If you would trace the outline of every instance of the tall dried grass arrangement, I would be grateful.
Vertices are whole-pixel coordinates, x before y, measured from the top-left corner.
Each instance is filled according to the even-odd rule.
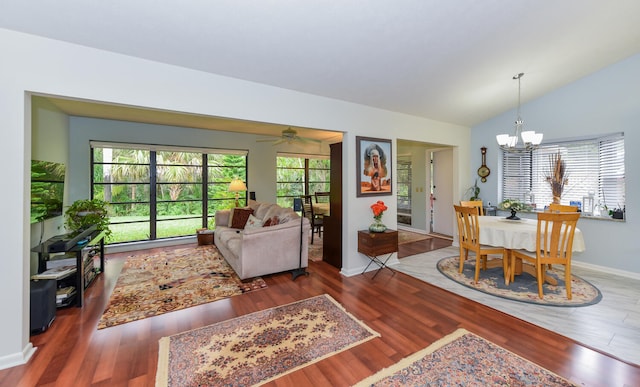
[[[545,179],[550,185],[553,197],[553,202],[559,204],[564,187],[568,182],[568,174],[566,166],[566,161],[562,159],[560,152],[555,154],[549,155],[549,169]]]

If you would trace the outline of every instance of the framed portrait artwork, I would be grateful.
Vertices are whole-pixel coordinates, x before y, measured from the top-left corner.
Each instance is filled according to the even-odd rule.
[[[356,136],[357,172],[357,197],[380,195],[392,195],[392,173],[391,140],[375,138],[362,137]]]

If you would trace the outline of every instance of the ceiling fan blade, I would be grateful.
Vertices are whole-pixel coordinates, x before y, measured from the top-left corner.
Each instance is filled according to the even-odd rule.
[[[274,142],[279,141],[279,138],[275,137],[274,138],[266,139],[257,139],[256,142]]]

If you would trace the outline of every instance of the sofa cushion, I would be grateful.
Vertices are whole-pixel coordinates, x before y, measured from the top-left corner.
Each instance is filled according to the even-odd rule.
[[[254,212],[255,214],[257,210],[261,204],[263,204],[264,203],[258,201],[252,200],[250,199],[248,203],[248,207],[254,210]]]
[[[246,223],[250,215],[253,214],[253,210],[249,208],[234,208],[230,215],[229,223],[228,227],[239,229],[244,229]]]
[[[298,221],[300,220],[300,216],[290,208],[285,208],[287,209],[283,209],[279,215],[279,224],[283,224],[293,220],[297,220]]]
[[[274,205],[270,206],[266,213],[260,219],[266,220],[271,218],[275,216],[279,216],[285,209],[277,205]]]
[[[245,229],[260,228],[263,226],[263,221],[260,219],[251,214],[248,219],[244,227]]]
[[[280,208],[277,204],[269,203],[261,203],[259,207],[255,210],[254,214],[257,218],[261,219],[265,219],[265,216],[269,210],[273,207],[276,208]]]

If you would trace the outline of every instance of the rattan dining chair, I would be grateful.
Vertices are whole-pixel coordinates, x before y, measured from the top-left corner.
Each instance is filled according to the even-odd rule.
[[[554,212],[567,213],[578,212],[578,206],[563,205],[559,204],[552,203],[550,204],[549,205],[549,211]]]
[[[545,212],[537,214],[537,228],[536,251],[535,253],[528,252],[523,250],[512,250],[510,266],[514,267],[516,258],[532,263],[536,268],[536,273],[538,288],[539,298],[543,299],[543,286],[545,279],[547,269],[546,265],[559,264],[564,265],[566,294],[569,301],[572,297],[571,290],[571,263],[573,243],[576,227],[580,214],[576,212],[572,213],[562,213]],[[512,282],[515,274],[510,272]]]
[[[314,192],[316,203],[329,203],[330,201],[330,192]]]
[[[498,247],[482,245],[479,242],[481,232],[478,221],[479,213],[478,207],[467,207],[454,205],[458,227],[460,254],[459,273],[463,272],[464,263],[468,258],[469,251],[474,252],[476,257],[474,282],[478,282],[480,267],[487,268],[487,256],[490,254],[498,254],[502,255],[502,263],[505,282],[508,285],[510,278],[509,262],[507,250],[502,247]]]
[[[482,200],[474,200],[472,201],[460,201],[460,205],[466,207],[478,207],[479,209],[479,214],[480,216],[484,216],[484,209]]]

